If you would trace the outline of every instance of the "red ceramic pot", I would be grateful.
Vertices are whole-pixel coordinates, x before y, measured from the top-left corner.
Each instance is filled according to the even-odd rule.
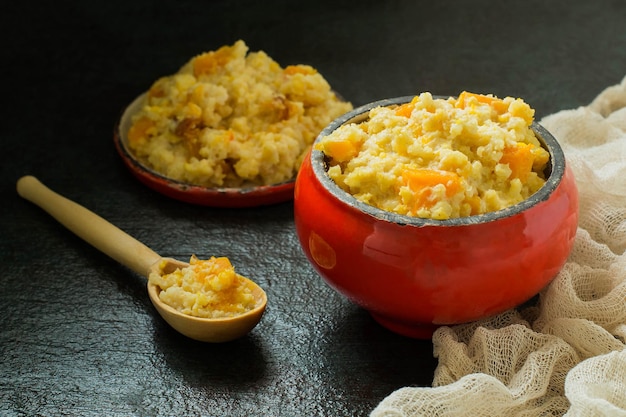
[[[296,231],[304,252],[315,269],[330,286],[370,313],[380,324],[397,333],[415,338],[429,338],[436,327],[472,321],[497,314],[519,305],[533,297],[553,279],[566,261],[574,242],[578,219],[578,194],[573,175],[567,164],[562,150],[553,136],[535,122],[531,128],[550,154],[549,175],[545,185],[528,199],[514,206],[495,212],[463,218],[440,220],[415,218],[387,212],[358,201],[340,188],[328,177],[323,152],[314,150],[305,159],[296,180],[294,207]],[[363,121],[372,107],[406,103],[413,97],[399,97],[362,106],[334,121],[320,134],[321,138],[345,123]]]

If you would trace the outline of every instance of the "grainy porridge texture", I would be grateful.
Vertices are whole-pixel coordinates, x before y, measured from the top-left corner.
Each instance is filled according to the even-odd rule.
[[[531,128],[535,111],[521,99],[509,97],[502,99],[493,96],[463,92],[456,98],[435,98],[427,92],[414,97],[409,103],[394,107],[379,107],[371,110],[368,119],[362,122],[343,125],[319,141],[315,146],[325,154],[329,161],[328,175],[343,189],[359,200],[384,210],[410,216],[444,220],[496,211],[523,201],[545,184],[544,172],[549,161],[549,153],[544,149]]]
[[[230,317],[242,314],[255,308],[256,301],[248,282],[235,272],[234,268],[227,257],[212,257],[206,260],[201,260],[192,255],[189,267],[178,269],[171,273],[162,275],[155,273],[150,274],[149,281],[161,289],[158,297],[166,304],[185,314],[197,317],[208,318],[215,318]]]
[[[167,177],[191,184],[209,187],[233,187],[274,184],[294,179],[303,157],[320,131],[335,118],[352,109],[351,104],[340,100],[320,73],[310,65],[291,65],[284,68],[262,51],[249,53],[246,44],[241,41],[194,57],[175,74],[158,79],[150,88],[140,111],[134,115],[127,137],[130,150],[143,164]]]

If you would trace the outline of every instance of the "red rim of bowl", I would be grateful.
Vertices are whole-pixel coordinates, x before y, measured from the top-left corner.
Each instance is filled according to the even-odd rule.
[[[130,103],[123,111],[114,128],[114,144],[125,165],[138,180],[150,188],[169,197],[185,202],[199,205],[230,208],[247,207],[275,204],[292,200],[294,192],[295,178],[286,182],[276,184],[243,188],[212,188],[199,186],[182,182],[168,178],[141,164],[132,154],[127,147],[125,137],[130,125],[132,115],[138,111],[145,98],[145,92]]]

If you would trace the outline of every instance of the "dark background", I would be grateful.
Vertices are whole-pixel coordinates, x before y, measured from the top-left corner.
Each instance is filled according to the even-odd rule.
[[[123,107],[160,76],[171,74],[193,56],[243,38],[252,50],[263,50],[281,64],[305,63],[315,66],[339,92],[356,106],[378,99],[428,91],[438,95],[455,95],[464,90],[522,97],[536,109],[536,119],[561,110],[586,105],[606,87],[619,83],[626,74],[626,3],[620,0],[432,1],[259,1],[255,0],[113,1],[65,1],[51,2],[16,1],[0,7],[2,97],[0,201],[0,416],[68,415],[196,415],[365,416],[389,393],[404,386],[430,386],[436,363],[431,342],[406,339],[382,329],[365,312],[349,303],[325,285],[305,260],[294,234],[292,204],[237,210],[193,206],[163,197],[138,183],[123,166],[112,145],[112,128]],[[254,278],[268,293],[269,305],[262,322],[249,336],[231,343],[215,345],[194,342],[176,333],[161,320],[147,298],[145,281],[72,235],[37,207],[17,196],[14,183],[24,174],[34,174],[54,190],[81,203],[164,255],[184,259],[192,254],[229,256],[241,274]]]

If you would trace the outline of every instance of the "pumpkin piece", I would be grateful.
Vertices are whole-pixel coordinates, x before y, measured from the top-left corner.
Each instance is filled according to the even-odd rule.
[[[462,190],[461,179],[457,174],[453,172],[424,168],[412,168],[403,170],[401,177],[403,182],[407,186],[416,194],[417,198],[415,205],[416,209],[424,207],[425,208],[431,207],[437,202],[430,199],[432,192],[432,188],[440,184],[445,186],[446,190],[446,196],[450,197]]]
[[[129,146],[134,147],[139,146],[139,144],[146,140],[149,130],[155,126],[154,122],[150,119],[146,117],[141,117],[134,122],[131,126],[128,132],[128,136]]]
[[[317,73],[316,69],[308,65],[305,65],[301,64],[299,65],[292,65],[286,66],[283,72],[286,75],[293,75],[297,74],[308,75],[313,75]]]
[[[459,96],[456,103],[456,107],[463,109],[466,107],[468,99],[473,98],[479,103],[486,104],[493,108],[498,114],[502,114],[508,111],[509,104],[498,98],[491,95],[486,95],[471,93],[464,90]]]
[[[507,164],[511,170],[511,177],[520,179],[524,183],[527,179],[529,174],[532,170],[534,159],[531,147],[534,145],[518,142],[513,146],[508,146],[504,148],[503,155],[499,162],[502,164]]]
[[[321,146],[315,147],[318,149],[323,151],[323,153],[339,163],[347,161],[358,155],[360,148],[360,143],[349,140],[328,140],[321,143]]]
[[[204,53],[198,56],[193,59],[193,72],[195,77],[205,74],[211,74],[216,73],[218,69],[226,65],[232,59],[232,47],[228,46],[223,46],[217,50]]]
[[[403,116],[408,118],[411,116],[413,109],[414,111],[414,106],[412,102],[408,103],[406,103],[397,107],[395,111],[395,114],[399,116]]]

